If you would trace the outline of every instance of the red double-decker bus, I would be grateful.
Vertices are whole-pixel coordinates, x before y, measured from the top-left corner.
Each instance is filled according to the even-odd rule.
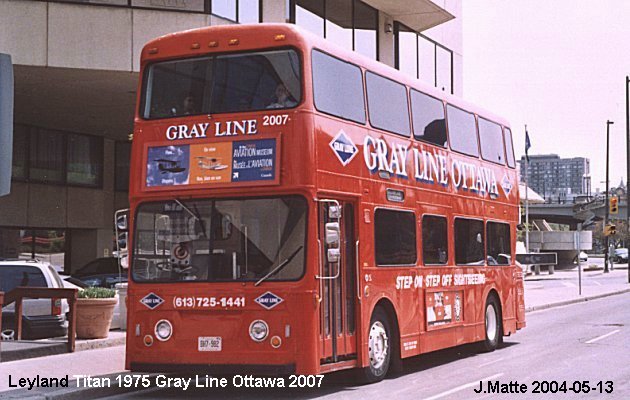
[[[290,24],[209,27],[166,35],[148,43],[142,51],[141,78],[133,139],[130,196],[130,269],[126,368],[136,371],[204,370],[219,373],[316,374],[351,368],[362,369],[366,381],[380,381],[389,370],[400,368],[403,358],[474,341],[491,351],[507,336],[525,326],[522,273],[514,259],[519,197],[511,133],[506,121],[408,77],[384,65],[339,48]]]

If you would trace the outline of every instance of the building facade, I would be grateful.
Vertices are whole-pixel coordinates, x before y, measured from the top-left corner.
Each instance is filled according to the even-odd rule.
[[[10,54],[14,65],[15,85],[14,140],[11,194],[0,198],[0,258],[43,258],[69,273],[96,257],[111,256],[114,247],[113,218],[115,210],[127,207],[130,142],[137,89],[140,51],[148,40],[171,32],[212,25],[241,23],[280,22],[295,23],[342,46],[404,71],[430,84],[457,95],[462,95],[462,0],[133,0],[1,0],[0,5],[0,53]]]
[[[562,158],[555,154],[548,155],[530,155],[528,164],[527,173],[525,173],[525,168],[526,162],[524,155],[519,161],[521,173],[521,179],[527,180],[530,188],[541,195],[546,201],[555,202],[569,201],[576,196],[590,194],[590,160],[584,157]]]

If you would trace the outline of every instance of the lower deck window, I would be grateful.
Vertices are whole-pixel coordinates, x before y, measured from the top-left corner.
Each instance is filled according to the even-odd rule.
[[[377,265],[381,266],[396,265],[410,265],[416,263],[417,256],[416,235],[415,216],[412,212],[381,209],[375,211],[375,238],[376,260]]]
[[[509,265],[511,260],[511,254],[510,227],[508,223],[488,222],[486,226],[487,238],[487,259],[489,265]]]
[[[455,221],[455,252],[456,264],[461,265],[484,265],[484,236],[483,221],[463,218],[457,218]]]

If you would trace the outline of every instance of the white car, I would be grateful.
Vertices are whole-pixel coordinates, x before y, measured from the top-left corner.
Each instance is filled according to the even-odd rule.
[[[23,299],[22,339],[37,339],[63,336],[67,335],[67,322],[66,317],[69,307],[65,299]],[[67,287],[51,264],[35,260],[18,260],[14,261],[0,261],[0,290],[6,294],[17,286],[35,287],[62,288]],[[2,337],[6,339],[15,339],[15,303],[2,308]]]

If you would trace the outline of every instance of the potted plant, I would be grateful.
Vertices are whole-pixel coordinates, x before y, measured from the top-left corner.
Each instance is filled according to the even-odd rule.
[[[112,289],[97,287],[89,287],[79,291],[76,307],[76,336],[80,339],[86,339],[107,338],[109,331],[115,306],[118,300],[115,296],[116,292]]]

